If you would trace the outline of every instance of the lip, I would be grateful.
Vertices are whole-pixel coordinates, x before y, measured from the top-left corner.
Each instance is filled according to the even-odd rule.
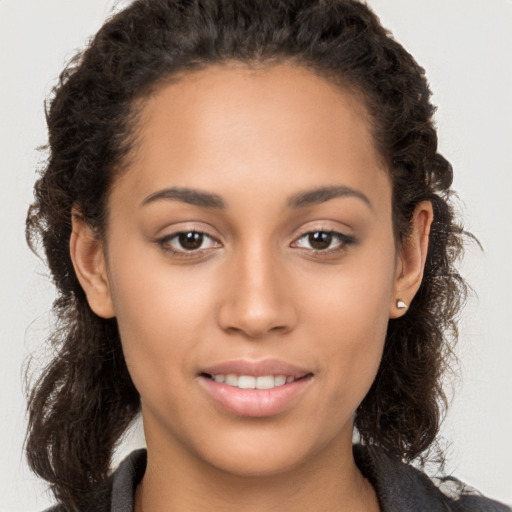
[[[310,385],[313,379],[313,372],[303,368],[276,359],[269,359],[260,361],[238,360],[229,361],[207,367],[201,370],[198,379],[200,385],[210,399],[224,410],[238,416],[255,417],[273,416],[293,407]],[[298,380],[270,389],[242,389],[212,380],[208,375],[229,374],[258,376],[271,375],[281,375],[292,376]]]
[[[203,373],[211,375],[222,374],[227,374],[248,375],[257,377],[267,375],[280,375],[291,376],[298,379],[313,373],[312,371],[286,362],[281,360],[273,359],[257,360],[237,359],[216,364],[207,367],[201,368],[199,374]]]

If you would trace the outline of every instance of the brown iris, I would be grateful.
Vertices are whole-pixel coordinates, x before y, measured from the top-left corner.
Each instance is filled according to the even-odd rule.
[[[332,241],[332,234],[327,232],[320,231],[311,233],[308,235],[308,240],[310,244],[313,249],[320,250],[325,249],[329,247]]]
[[[181,233],[178,235],[178,239],[181,246],[185,249],[190,250],[194,250],[200,248],[202,244],[203,240],[203,234],[198,232],[187,232],[185,233]]]

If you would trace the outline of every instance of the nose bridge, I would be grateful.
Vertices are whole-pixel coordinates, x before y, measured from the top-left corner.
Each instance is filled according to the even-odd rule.
[[[253,239],[241,244],[227,263],[229,270],[227,274],[230,284],[226,288],[220,303],[218,317],[219,323],[223,329],[228,330],[242,332],[250,338],[260,337],[271,331],[287,332],[293,328],[296,321],[296,314],[289,291],[284,283],[286,275],[283,271],[283,262],[273,246],[261,238],[257,240]]]

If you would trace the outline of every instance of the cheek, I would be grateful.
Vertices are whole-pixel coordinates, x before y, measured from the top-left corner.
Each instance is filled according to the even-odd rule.
[[[208,282],[205,278],[197,277],[192,280],[190,274],[174,270],[160,257],[158,262],[153,259],[151,255],[154,251],[140,250],[139,254],[135,248],[128,254],[112,254],[111,261],[117,263],[111,267],[109,278],[113,301],[125,358],[133,381],[143,398],[159,382],[179,383],[179,377],[189,373],[192,365],[192,357],[199,342],[210,305],[208,299],[209,293],[205,286]]]
[[[336,276],[332,276],[326,293],[320,290],[310,295],[306,309],[310,312],[311,317],[308,323],[310,330],[309,335],[318,342],[317,351],[322,351],[322,359],[328,362],[324,370],[332,385],[331,389],[335,400],[354,400],[353,408],[357,407],[373,382],[381,360],[389,318],[389,306],[393,293],[395,262],[393,257],[385,261],[369,257],[366,262],[362,259],[359,265],[347,266],[346,271],[342,268]]]

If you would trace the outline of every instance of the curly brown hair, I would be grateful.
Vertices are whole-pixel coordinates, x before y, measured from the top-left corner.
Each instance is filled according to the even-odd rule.
[[[434,109],[424,71],[407,51],[394,40],[367,6],[356,0],[137,0],[104,24],[85,50],[74,58],[61,75],[47,109],[49,138],[47,163],[35,186],[35,200],[28,212],[26,230],[28,243],[34,251],[41,242],[59,295],[53,306],[57,324],[49,339],[56,351],[53,359],[35,383],[29,397],[29,423],[26,447],[30,467],[50,483],[57,500],[68,510],[75,510],[91,488],[107,480],[114,447],[140,410],[140,400],[124,361],[116,320],[99,318],[91,310],[73,269],[69,251],[72,207],[78,206],[89,224],[103,234],[109,193],[131,152],[141,103],[163,83],[178,79],[181,73],[232,60],[255,66],[286,62],[303,66],[332,82],[356,92],[370,113],[375,144],[387,165],[393,187],[393,221],[397,245],[408,236],[413,209],[423,199],[433,202],[434,216],[423,282],[406,315],[390,321],[381,365],[371,389],[356,412],[355,425],[363,444],[381,446],[391,455],[408,460],[423,456],[435,443],[446,402],[441,383],[457,337],[456,318],[468,288],[453,266],[463,249],[464,233],[455,221],[451,199],[452,167],[437,151],[437,136],[433,121]]]

